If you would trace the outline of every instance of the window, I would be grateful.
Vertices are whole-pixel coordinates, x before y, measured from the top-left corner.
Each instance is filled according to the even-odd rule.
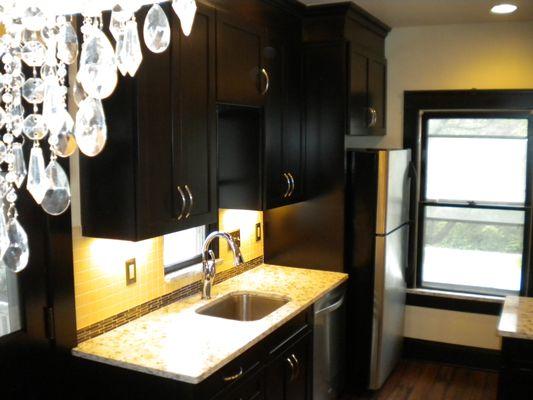
[[[166,273],[170,273],[196,264],[200,263],[202,258],[201,253],[203,243],[206,237],[206,226],[202,226],[166,235],[163,238],[163,262]]]
[[[502,295],[520,292],[526,256],[524,250],[527,207],[528,132],[529,121],[527,116],[518,114],[428,113],[423,116],[421,179],[419,214],[419,283],[421,287],[483,294]]]

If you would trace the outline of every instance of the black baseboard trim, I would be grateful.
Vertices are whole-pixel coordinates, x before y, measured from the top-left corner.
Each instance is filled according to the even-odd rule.
[[[499,316],[501,313],[502,307],[502,303],[498,302],[490,302],[472,299],[462,299],[451,297],[434,296],[425,294],[408,293],[406,299],[406,304],[408,305],[422,307],[464,312]]]
[[[404,338],[403,353],[403,357],[409,359],[416,359],[482,369],[498,371],[500,368],[501,358],[500,351],[488,349],[465,346],[410,338]]]

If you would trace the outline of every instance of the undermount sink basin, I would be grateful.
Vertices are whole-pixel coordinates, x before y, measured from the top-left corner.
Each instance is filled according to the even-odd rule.
[[[290,301],[290,299],[280,296],[265,294],[246,292],[233,292],[205,306],[200,308],[196,311],[198,314],[215,317],[240,321],[254,321],[259,320],[265,317],[281,307]]]

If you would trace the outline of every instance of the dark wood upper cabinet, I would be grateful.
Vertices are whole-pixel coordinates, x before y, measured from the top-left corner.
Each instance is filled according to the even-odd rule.
[[[339,66],[347,71],[346,81],[348,81],[346,106],[347,110],[346,134],[361,136],[378,136],[386,134],[386,84],[387,80],[386,63],[384,52],[385,38],[390,28],[352,3],[343,5],[314,7],[308,11],[304,23],[304,42],[309,43],[325,43],[335,41],[346,41],[348,54],[346,58],[347,68]]]
[[[171,21],[172,37],[171,48],[160,54],[154,54],[143,47],[143,62],[134,78],[121,77],[115,93],[103,102],[107,117],[108,143],[101,154],[92,160],[82,156],[80,162],[80,182],[83,232],[84,236],[138,241],[192,227],[216,222],[218,209],[216,192],[215,25],[215,14],[212,8],[200,4],[191,36],[182,35],[177,19],[167,3],[164,8]]]
[[[173,190],[174,212],[183,227],[192,227],[216,222],[218,213],[216,182],[216,165],[217,161],[216,146],[215,59],[215,14],[212,8],[200,5],[190,36],[185,36],[177,29],[173,29],[171,73],[172,80],[173,133],[173,149],[174,185]],[[172,12],[172,26],[178,26],[177,16]],[[184,203],[182,193],[185,197]]]
[[[217,100],[225,106],[219,106],[218,132],[219,140],[219,184],[220,206],[224,208],[263,210],[297,202],[303,199],[304,189],[303,168],[304,134],[301,121],[302,83],[301,42],[301,19],[279,9],[264,6],[263,14],[271,18],[236,23],[234,17],[230,18],[223,13],[217,22]],[[251,85],[252,80],[256,86]]]
[[[302,160],[304,140],[301,120],[302,86],[302,68],[299,23],[294,28],[286,31],[284,35],[271,33],[264,51],[265,64],[271,76],[270,87],[265,106],[265,208],[273,208],[301,201],[304,193],[303,166]]]
[[[268,90],[268,73],[263,67],[262,51],[264,44],[264,32],[262,27],[249,23],[244,22],[235,17],[223,12],[219,12],[217,20],[217,101],[222,103],[255,106],[262,106],[264,102],[264,97]]]

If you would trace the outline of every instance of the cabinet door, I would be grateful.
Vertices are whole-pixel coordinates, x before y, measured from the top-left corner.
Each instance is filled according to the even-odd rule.
[[[200,4],[198,10],[191,35],[186,38],[177,28],[177,17],[173,15],[173,23],[172,84],[174,119],[173,124],[174,212],[179,224],[183,228],[202,225],[215,222],[217,209],[216,198],[216,129],[215,124],[216,112],[214,91],[215,87],[215,22],[213,9]]]
[[[384,135],[386,126],[386,65],[385,61],[372,59],[369,59],[368,64],[368,87],[369,107],[374,111],[374,121],[371,121],[372,135]]]
[[[349,135],[368,135],[369,114],[368,105],[368,57],[350,49],[350,59],[349,73],[350,87],[348,103],[349,105]]]
[[[311,365],[312,359],[311,355],[312,335],[310,334],[303,338],[293,346],[287,350],[267,367],[265,371],[265,400],[306,400],[311,399],[312,392],[311,385]]]
[[[265,105],[265,121],[266,189],[267,209],[296,202],[300,200],[303,194],[302,163],[303,140],[301,122],[301,84],[302,80],[300,47],[297,41],[295,32],[284,36],[270,36],[268,45],[264,51],[265,66],[270,75],[270,86]]]
[[[262,29],[252,25],[248,25],[235,20],[226,14],[220,13],[217,19],[217,100],[222,103],[257,106],[263,105],[266,88],[266,73],[262,72]]]

